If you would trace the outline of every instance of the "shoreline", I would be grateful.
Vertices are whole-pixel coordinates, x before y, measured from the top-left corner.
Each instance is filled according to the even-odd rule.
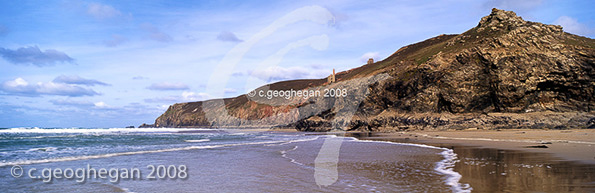
[[[595,165],[595,129],[573,129],[563,130],[541,129],[509,129],[487,130],[474,128],[463,130],[427,131],[422,130],[391,132],[369,132],[351,131],[341,132],[337,131],[325,132],[307,132],[286,128],[252,128],[234,129],[218,128],[218,130],[234,133],[242,132],[246,133],[271,132],[294,133],[304,133],[307,135],[322,135],[333,134],[354,137],[364,140],[390,141],[394,142],[418,144],[428,145],[448,148],[453,146],[457,146],[471,148],[485,148],[549,154],[554,161],[572,161],[586,164]]]
[[[557,130],[514,129],[509,130],[478,130],[448,131],[414,131],[390,133],[347,132],[345,135],[364,140],[392,141],[397,142],[430,145],[440,147],[444,147],[459,146],[475,148],[485,148],[549,154],[557,161],[574,161],[585,164],[591,164],[595,165],[595,130],[587,129]]]
[[[595,191],[594,179],[595,167],[595,144],[595,130],[544,130],[516,129],[503,131],[491,130],[437,131],[417,131],[390,133],[366,133],[356,132],[344,133],[349,137],[354,137],[360,140],[395,142],[446,148],[454,152],[455,159],[452,170],[461,176],[457,182],[461,185],[469,184],[473,191],[482,192],[590,192]]]

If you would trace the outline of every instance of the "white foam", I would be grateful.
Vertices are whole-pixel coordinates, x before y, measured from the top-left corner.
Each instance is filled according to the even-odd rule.
[[[198,140],[183,140],[186,142],[192,143],[207,142],[211,140],[209,139],[200,139]]]
[[[440,154],[446,159],[444,159],[436,164],[435,170],[441,173],[445,174],[449,176],[446,180],[446,184],[450,186],[454,193],[455,192],[471,192],[472,189],[469,184],[463,184],[459,183],[460,179],[461,179],[462,175],[455,171],[454,170],[455,163],[458,162],[457,155],[452,149],[448,149],[444,148],[447,149]]]
[[[448,176],[444,183],[450,186],[453,192],[463,192],[465,193],[473,191],[469,184],[464,184],[458,183],[462,176],[457,172],[453,168],[456,162],[458,162],[457,155],[452,149],[420,144],[403,143],[383,141],[362,140],[352,137],[345,137],[348,138],[353,139],[358,142],[384,143],[391,144],[403,145],[408,146],[413,146],[426,148],[444,150],[440,154],[445,158],[437,163],[435,169],[437,171]]]
[[[301,139],[286,141],[284,141],[278,144],[273,144],[267,146],[270,146],[284,145],[292,143],[301,142],[311,141],[315,140],[319,138],[319,136],[315,137],[305,139]]]
[[[290,160],[290,162],[298,165],[304,166],[304,164],[296,161],[296,160],[287,156],[287,154],[288,152],[296,150],[298,148],[297,144],[296,146],[293,146],[295,147],[289,150],[284,150],[280,151],[282,157]]]
[[[264,144],[268,144],[283,145],[297,142],[301,142],[310,141],[318,139],[318,137],[312,137],[314,138],[302,139],[293,140],[285,141],[280,140],[276,141],[271,141],[255,142],[243,143],[237,144],[233,144],[233,146],[238,145],[249,145]]]
[[[38,160],[29,160],[10,162],[6,162],[0,163],[0,167],[4,166],[15,165],[26,165],[33,164],[48,163],[55,162],[72,161],[92,159],[105,158],[113,157],[118,156],[132,155],[150,153],[168,152],[173,151],[189,150],[198,149],[206,149],[211,148],[224,147],[220,145],[218,146],[192,146],[179,148],[175,148],[156,150],[147,150],[143,151],[127,152],[113,153],[96,155],[78,156],[69,157],[53,158]]]
[[[131,191],[127,188],[122,188],[120,189],[127,193],[136,193],[132,191]]]
[[[217,129],[206,129],[198,128],[194,129],[184,128],[106,128],[60,128],[42,128],[35,127],[31,128],[16,128],[4,129],[0,130],[0,133],[88,133],[92,134],[107,133],[131,133],[142,132],[146,133],[165,132],[170,132],[172,133],[184,131],[217,131]]]
[[[188,150],[203,149],[209,149],[216,148],[237,146],[250,145],[272,144],[279,143],[290,143],[302,141],[306,141],[304,140],[292,140],[288,141],[270,141],[254,142],[231,144],[214,145],[196,146],[190,146],[186,147],[174,148],[155,150],[150,150],[127,152],[112,153],[96,155],[76,156],[69,157],[53,158],[37,160],[28,160],[9,162],[4,162],[0,163],[0,167],[14,165],[25,165],[45,163],[82,160],[93,159],[106,158],[120,156],[132,155],[152,153],[156,153],[167,152]],[[308,140],[314,140],[318,137],[310,139],[305,139]]]
[[[26,153],[31,152],[39,151],[46,152],[50,152],[55,151],[58,149],[55,147],[44,147],[42,148],[33,148],[26,151]]]

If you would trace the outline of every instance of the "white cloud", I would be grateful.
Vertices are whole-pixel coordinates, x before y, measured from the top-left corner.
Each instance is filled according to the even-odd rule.
[[[85,96],[89,96],[100,95],[93,90],[74,85],[61,83],[51,82],[43,83],[45,82],[38,82],[35,84],[31,84],[22,78],[19,77],[14,80],[4,82],[0,87],[0,91],[10,95],[29,96],[53,95],[68,96],[74,97]]]
[[[102,102],[98,102],[94,103],[95,107],[103,108],[108,107],[108,105],[101,101]]]
[[[58,83],[72,84],[81,85],[92,86],[96,85],[109,86],[109,84],[96,80],[90,79],[86,79],[75,75],[71,76],[62,75],[57,77],[52,81]]]
[[[583,24],[579,23],[577,19],[567,16],[562,16],[560,17],[554,21],[554,24],[559,25],[563,27],[564,31],[575,34],[587,36],[595,34],[595,30]]]
[[[19,87],[25,87],[29,85],[29,83],[23,79],[19,77],[12,81],[9,81],[5,82],[5,86],[14,87],[14,88]]]
[[[313,69],[299,66],[287,67],[288,68],[277,66],[274,66],[263,69],[259,69],[252,71],[251,75],[265,81],[269,81],[288,80],[295,79],[318,78],[325,78],[328,74],[332,73],[332,70],[320,69]]]
[[[199,92],[201,93],[192,92],[188,91],[184,91],[179,95],[175,95],[160,97],[144,99],[145,102],[150,103],[169,103],[188,102],[201,101],[206,100],[211,98],[210,94]]]
[[[53,49],[48,49],[44,51],[40,50],[37,46],[30,46],[28,47],[22,47],[15,50],[8,49],[0,47],[0,55],[5,59],[14,64],[32,64],[40,67],[45,66],[53,65],[59,62],[63,63],[67,62],[72,64],[75,60],[63,52],[58,51]]]
[[[197,101],[209,99],[210,97],[211,96],[206,93],[202,93],[188,92],[186,91],[182,93],[182,99],[185,101]]]
[[[62,106],[67,106],[84,107],[88,107],[95,106],[95,104],[91,102],[87,101],[82,101],[66,99],[61,99],[57,100],[50,100],[51,103],[55,105]]]
[[[94,104],[93,109],[107,111],[116,111],[125,112],[127,110],[126,107],[127,106],[121,107],[122,106],[118,107],[109,105],[106,103],[102,101],[97,102],[93,103]]]
[[[162,110],[167,110],[169,107],[169,105],[161,105],[158,107]]]
[[[174,103],[182,101],[182,97],[180,96],[163,96],[165,97],[160,97],[150,98],[144,99],[145,102],[150,103]]]
[[[147,89],[154,90],[186,90],[190,88],[185,84],[181,83],[175,83],[163,82],[161,83],[155,83],[148,87],[147,88]]]
[[[106,19],[115,17],[121,15],[121,12],[111,6],[98,3],[92,3],[88,5],[87,14],[97,19]]]

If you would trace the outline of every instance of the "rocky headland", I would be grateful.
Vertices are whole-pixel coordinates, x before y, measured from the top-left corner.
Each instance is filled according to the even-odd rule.
[[[327,78],[319,79],[286,81],[274,83],[257,88],[254,92],[274,90],[346,90],[348,95],[337,97],[301,97],[269,99],[257,96],[243,95],[233,98],[174,104],[162,115],[156,119],[154,125],[142,125],[160,127],[200,127],[259,128],[268,127],[292,128],[302,131],[327,131],[331,130],[362,131],[440,130],[453,129],[500,129],[527,128],[544,129],[595,128],[595,40],[567,33],[559,26],[526,21],[511,11],[493,9],[491,14],[482,18],[477,26],[461,34],[455,35],[442,35],[401,48],[386,59],[336,74],[330,83]]]

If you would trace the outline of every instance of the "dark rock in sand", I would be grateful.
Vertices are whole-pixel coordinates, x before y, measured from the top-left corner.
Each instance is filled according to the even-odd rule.
[[[587,128],[591,129],[595,129],[595,118],[591,118],[587,123]]]
[[[544,145],[537,145],[533,146],[526,146],[526,148],[548,148],[548,146]]]

